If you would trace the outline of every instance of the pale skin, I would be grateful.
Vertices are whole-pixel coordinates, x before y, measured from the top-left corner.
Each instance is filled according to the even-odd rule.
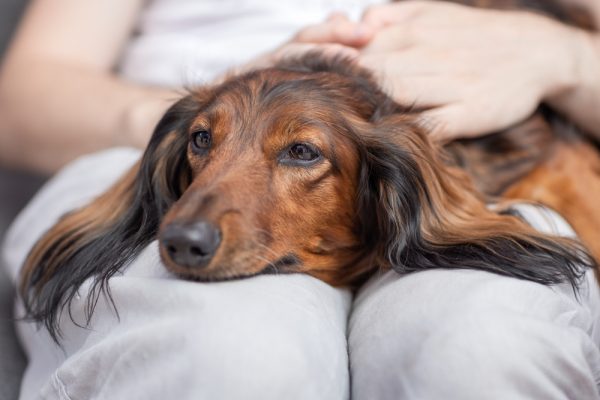
[[[541,102],[549,103],[592,135],[600,137],[600,36],[564,25],[546,17],[527,12],[514,12],[483,10],[449,3],[421,1],[406,1],[373,7],[364,14],[363,20],[379,32],[361,52],[359,63],[374,70],[381,80],[383,86],[400,102],[430,109],[422,115],[435,138],[445,141],[460,137],[477,136],[506,128],[522,120],[532,113]],[[595,15],[600,15],[600,1],[590,0],[587,4],[594,7]]]
[[[113,71],[118,58],[134,28],[143,0],[114,0],[92,1],[68,0],[34,0],[28,9],[0,71],[0,164],[50,173],[82,154],[117,145],[125,145],[144,148],[154,127],[164,112],[184,92],[176,88],[145,87],[121,80]],[[257,66],[266,66],[275,62],[277,58],[316,48],[331,52],[341,51],[350,56],[358,54],[356,48],[365,44],[370,38],[367,32],[356,32],[356,23],[338,20],[335,16],[328,21],[304,29],[298,36],[269,55],[262,56],[253,63]]]
[[[600,40],[597,35],[570,28],[534,14],[475,10],[465,7],[440,3],[405,1],[398,3],[373,7],[364,14],[362,21],[354,22],[337,13],[322,23],[304,29],[281,47],[243,66],[239,70],[271,65],[282,57],[317,48],[332,53],[342,53],[373,70],[385,89],[399,101],[432,108],[424,115],[435,138],[441,140],[484,134],[523,120],[541,101],[546,101],[591,133],[600,136],[600,62]],[[51,172],[81,154],[115,145],[144,146],[160,116],[181,93],[174,89],[144,87],[121,80],[112,72],[134,26],[143,0],[80,1],[76,0],[34,0],[26,15],[0,73],[0,163]],[[593,0],[594,6],[600,16],[599,0]]]
[[[167,90],[130,85],[116,78],[111,71],[128,36],[141,6],[142,0],[115,0],[84,2],[73,0],[39,0],[31,3],[4,63],[0,77],[0,100],[2,104],[0,118],[0,160],[11,165],[51,172],[81,154],[118,144],[142,145],[144,141],[141,123],[136,117],[139,108],[147,108],[143,113],[149,116],[158,115],[177,96]]]

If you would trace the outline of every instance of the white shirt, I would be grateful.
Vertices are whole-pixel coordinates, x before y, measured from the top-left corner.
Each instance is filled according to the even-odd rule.
[[[231,67],[240,65],[265,52],[272,50],[289,39],[298,31],[306,26],[324,21],[334,11],[344,12],[352,19],[358,19],[367,6],[385,1],[381,0],[164,0],[151,0],[141,15],[136,34],[125,49],[118,71],[124,78],[138,83],[177,88],[206,83]]]

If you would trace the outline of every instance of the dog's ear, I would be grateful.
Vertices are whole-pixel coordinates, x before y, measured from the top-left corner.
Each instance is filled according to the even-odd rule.
[[[586,267],[595,267],[593,259],[574,241],[542,234],[532,228],[516,216],[491,211],[477,193],[465,172],[444,163],[442,151],[431,143],[418,124],[411,122],[412,117],[392,115],[381,119],[369,134],[364,135],[365,158],[360,186],[359,201],[363,225],[368,226],[366,241],[375,251],[376,264],[404,273],[435,268],[461,268],[482,270],[545,284],[569,283],[575,288]]]
[[[87,324],[101,293],[106,293],[110,299],[107,281],[151,241],[155,238],[161,218],[173,202],[177,200],[189,184],[191,177],[186,155],[188,126],[198,109],[198,101],[192,96],[188,96],[171,107],[158,124],[142,158],[110,189],[87,206],[66,215],[39,240],[29,254],[22,271],[20,289],[28,317],[45,324],[52,337],[57,341],[60,335],[58,324],[60,314],[64,308],[68,308],[78,289],[87,279],[92,278],[86,310]]]

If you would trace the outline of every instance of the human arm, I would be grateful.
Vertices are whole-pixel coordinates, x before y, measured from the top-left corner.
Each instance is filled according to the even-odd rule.
[[[600,41],[597,34],[570,27],[545,17],[528,12],[483,10],[453,4],[433,2],[405,1],[405,2],[374,7],[365,14],[364,20],[380,31],[365,48],[359,62],[376,73],[384,86],[398,101],[430,109],[423,113],[424,119],[430,122],[435,138],[449,140],[457,137],[476,136],[505,128],[524,119],[542,102],[549,103],[591,134],[600,137],[600,116],[596,111],[600,105]]]
[[[113,71],[123,47],[130,34],[143,2],[139,0],[116,1],[36,0],[29,10],[0,75],[0,162],[51,172],[80,154],[115,145],[144,146],[155,124],[165,110],[180,94],[164,89],[139,86],[120,79]],[[242,72],[249,69],[270,66],[282,58],[303,53],[313,49],[355,55],[356,51],[347,45],[364,45],[371,37],[342,15],[336,14],[323,22],[307,27],[277,49],[261,56],[232,72]]]
[[[153,127],[169,104],[178,97],[176,93],[162,88],[143,87],[123,81],[114,74],[114,66],[125,42],[130,34],[143,0],[78,1],[74,0],[35,0],[29,7],[3,65],[0,74],[0,163],[51,172],[80,154],[119,144],[141,147],[145,145]]]

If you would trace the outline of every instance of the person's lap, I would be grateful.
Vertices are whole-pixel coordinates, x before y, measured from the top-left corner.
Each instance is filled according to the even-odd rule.
[[[106,298],[100,297],[88,330],[76,326],[67,312],[63,313],[60,324],[63,349],[53,345],[47,333],[26,322],[20,323],[18,328],[30,360],[22,385],[21,399],[37,398],[40,392],[47,398],[67,398],[146,399],[184,398],[344,399],[349,397],[348,359],[345,336],[347,316],[351,300],[349,291],[333,288],[311,277],[298,275],[258,277],[254,279],[208,284],[180,280],[169,274],[160,264],[157,247],[153,242],[122,274],[111,279],[110,288],[118,312],[117,316]],[[85,157],[69,166],[42,189],[13,225],[4,246],[4,254],[12,280],[16,280],[19,268],[33,243],[64,213],[86,202],[104,190],[139,157],[139,152],[120,149]],[[82,287],[70,310],[75,322],[85,323],[86,287]]]
[[[21,327],[21,334],[27,344],[35,343],[27,349],[32,363],[27,371],[22,391],[24,398],[33,398],[41,386],[45,398],[58,398],[60,393],[67,393],[69,398],[126,399],[282,399],[346,399],[349,391],[345,329],[350,295],[306,276],[262,277],[251,280],[211,284],[203,284],[161,277],[148,271],[147,266],[155,257],[153,249],[148,249],[129,269],[141,269],[115,278],[111,281],[111,292],[119,313],[118,319],[105,299],[99,301],[88,331],[76,327],[65,317],[61,323],[67,359],[55,349],[44,354],[39,351],[49,339],[31,331],[31,324]],[[80,322],[85,301],[83,296],[73,304],[73,317]]]
[[[368,399],[558,399],[599,399],[600,369],[600,328],[600,299],[593,271],[588,271],[577,298],[568,284],[551,287],[479,271],[455,270],[433,270],[400,277],[391,271],[371,279],[355,299],[349,325],[349,341],[353,398],[357,400]],[[561,218],[547,210],[522,205],[519,210],[533,226],[540,230],[568,236],[574,234]]]
[[[564,288],[552,288],[476,271],[431,271],[400,277],[391,272],[373,278],[356,298],[348,327],[349,361],[347,352],[346,325],[351,300],[349,292],[331,287],[306,275],[268,276],[234,282],[204,284],[174,279],[161,265],[155,243],[145,250],[123,274],[111,279],[111,291],[120,315],[118,319],[106,299],[101,298],[88,331],[74,325],[65,313],[61,322],[64,350],[51,346],[49,336],[24,322],[19,328],[31,361],[22,386],[22,399],[35,398],[40,390],[48,397],[93,398],[259,398],[346,399],[350,391],[348,361],[351,367],[353,399],[406,398],[410,399],[519,397],[570,398],[595,398],[598,378],[597,289],[591,285],[582,292],[580,303]],[[12,228],[4,251],[13,280],[31,245],[62,213],[82,204],[105,189],[140,155],[136,151],[114,150],[83,159],[66,169],[34,199]],[[84,320],[85,294],[85,287],[71,309],[77,323]]]

